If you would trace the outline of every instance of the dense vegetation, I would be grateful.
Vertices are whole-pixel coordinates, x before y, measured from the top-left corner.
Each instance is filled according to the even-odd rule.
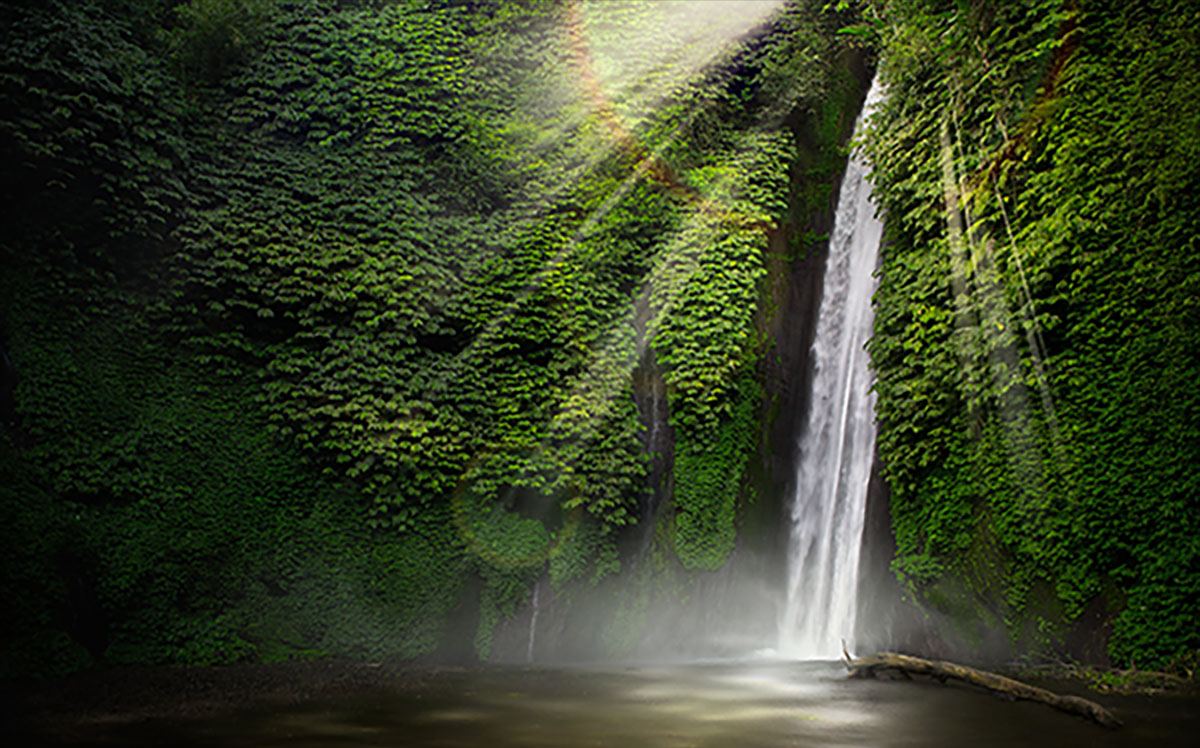
[[[490,656],[495,630],[545,579],[563,605],[608,588],[588,625],[610,654],[636,645],[651,593],[688,597],[687,583],[723,566],[746,536],[748,511],[763,501],[760,465],[772,395],[763,373],[787,266],[821,243],[808,220],[826,208],[844,152],[837,146],[862,90],[848,70],[849,49],[880,51],[890,96],[867,143],[888,225],[871,350],[879,382],[880,453],[891,488],[896,572],[913,599],[948,614],[966,640],[1002,628],[1017,649],[1051,652],[1092,625],[1117,663],[1155,664],[1200,645],[1200,389],[1200,254],[1194,229],[1200,212],[1200,18],[1187,2],[1005,4],[920,0],[837,3],[796,0],[744,37],[671,1],[25,0],[0,7],[0,196],[7,212],[1,236],[0,593],[10,611],[0,624],[0,674],[61,672],[94,664],[265,661],[333,654],[357,657]],[[639,377],[665,390],[668,423],[658,424]],[[658,426],[670,427],[670,461],[647,452]],[[649,485],[654,464],[670,466],[661,486]]]
[[[1050,651],[1073,632],[1105,622],[1108,655],[1118,664],[1152,665],[1200,645],[1200,472],[1200,261],[1195,230],[1200,203],[1200,68],[1195,6],[1186,2],[1120,3],[1013,3],[873,2],[859,31],[890,50],[883,72],[891,94],[870,143],[887,212],[889,232],[877,302],[877,334],[870,348],[879,380],[880,452],[889,478],[898,551],[893,567],[912,590],[955,618],[969,638],[988,626],[1004,627],[1021,647]]]
[[[209,663],[329,654],[407,658],[452,649],[453,617],[473,620],[475,652],[487,657],[494,628],[546,573],[556,589],[595,584],[621,568],[617,541],[629,533],[647,491],[647,455],[630,373],[642,363],[663,372],[677,444],[674,504],[659,514],[658,557],[682,572],[720,567],[733,548],[745,466],[758,443],[760,323],[769,230],[786,225],[796,144],[784,121],[826,118],[824,149],[833,147],[848,75],[836,62],[846,17],[800,2],[742,43],[710,49],[672,4],[383,2],[224,0],[93,2],[10,3],[2,12],[5,182],[4,287],[0,324],[13,393],[3,452],[3,596],[16,607],[4,624],[3,672],[19,673],[133,662]],[[618,56],[611,49],[632,38],[642,42]],[[608,641],[637,641],[617,629]]]

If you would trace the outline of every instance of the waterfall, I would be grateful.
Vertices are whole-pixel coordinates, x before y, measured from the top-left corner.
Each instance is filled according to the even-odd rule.
[[[537,622],[539,611],[539,594],[541,583],[540,578],[534,586],[532,601],[532,609],[529,632],[527,643],[526,662],[531,664],[534,660],[534,652]]]
[[[806,423],[800,437],[795,491],[791,505],[787,592],[779,633],[779,652],[787,656],[812,659],[841,657],[841,638],[851,642],[855,630],[859,559],[863,532],[867,490],[874,453],[874,398],[865,345],[872,331],[873,317],[871,299],[875,286],[874,275],[883,227],[876,215],[864,157],[857,150],[851,155],[840,190],[833,233],[830,240],[818,319],[812,348],[813,364],[812,386]],[[866,98],[857,128],[883,94],[874,82]]]

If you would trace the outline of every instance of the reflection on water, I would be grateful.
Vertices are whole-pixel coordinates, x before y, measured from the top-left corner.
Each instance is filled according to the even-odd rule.
[[[744,662],[665,667],[493,668],[435,673],[423,687],[379,686],[334,699],[282,709],[247,711],[222,717],[119,725],[94,725],[85,740],[102,745],[338,746],[656,746],[1013,746],[1192,745],[1200,730],[1195,698],[1109,698],[1104,701],[1128,722],[1124,730],[1112,732],[1037,704],[1004,702],[984,693],[934,683],[850,681],[837,663]]]

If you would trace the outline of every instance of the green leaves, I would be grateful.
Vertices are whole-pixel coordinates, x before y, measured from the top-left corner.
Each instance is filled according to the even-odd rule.
[[[177,25],[162,31],[161,36],[167,47],[168,54],[183,77],[194,82],[210,85],[218,84],[230,69],[247,61],[256,52],[275,0],[188,0],[177,4],[173,11]]]
[[[112,3],[37,3],[2,9],[0,84],[13,113],[0,115],[5,201],[15,207],[0,246],[13,271],[1,279],[0,331],[19,377],[20,440],[4,448],[20,476],[14,533],[47,531],[47,545],[30,545],[4,590],[45,582],[35,599],[46,614],[66,587],[54,569],[54,553],[74,543],[95,559],[91,588],[110,627],[103,661],[205,663],[327,655],[412,657],[433,650],[470,577],[482,582],[477,652],[488,653],[493,625],[516,609],[545,570],[558,591],[599,582],[623,568],[617,545],[643,516],[650,457],[633,372],[663,370],[676,450],[673,537],[659,537],[656,565],[671,546],[686,569],[716,569],[734,546],[747,466],[758,445],[769,231],[787,231],[829,197],[814,186],[800,209],[790,192],[799,150],[789,123],[813,118],[815,140],[832,144],[840,132],[847,81],[831,71],[844,14],[818,13],[816,2],[791,5],[755,38],[732,45],[682,36],[664,3],[592,4],[576,19],[565,4],[346,3],[329,0],[124,0]],[[36,641],[20,632],[31,656],[87,661],[66,634]],[[799,175],[822,184],[837,167],[832,147]],[[609,90],[581,91],[579,83],[594,74]],[[569,24],[599,53],[588,61]],[[625,50],[631,32],[648,42]]]
[[[1045,2],[986,12],[965,8],[938,14],[922,3],[877,5],[889,53],[884,70],[891,94],[867,143],[890,221],[871,349],[878,380],[881,454],[891,482],[898,573],[918,590],[966,581],[975,611],[1001,603],[1015,640],[1040,616],[1055,621],[1060,604],[1069,622],[1092,600],[1104,599],[1114,626],[1108,654],[1119,662],[1151,662],[1198,645],[1180,626],[1200,616],[1187,575],[1167,576],[1154,569],[1190,566],[1197,514],[1181,509],[1197,494],[1185,468],[1197,459],[1194,427],[1196,356],[1191,323],[1196,309],[1178,293],[1195,274],[1192,232],[1182,228],[1196,216],[1195,183],[1194,155],[1166,156],[1174,148],[1195,151],[1195,137],[1172,134],[1178,126],[1195,128],[1195,70],[1175,62],[1195,57],[1195,38],[1181,4],[1161,3],[1153,17],[1106,3],[1079,10]],[[949,166],[951,207],[939,190],[939,164]],[[966,228],[958,248],[945,227],[958,215]],[[1003,563],[993,575],[974,573],[997,551]],[[1018,644],[1049,650],[1061,644],[1052,635]],[[1057,600],[1035,594],[1052,586]]]

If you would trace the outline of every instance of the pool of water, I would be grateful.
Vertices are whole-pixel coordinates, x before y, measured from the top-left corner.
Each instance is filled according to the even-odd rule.
[[[55,742],[71,744],[151,746],[617,746],[621,748],[705,746],[1054,746],[1200,745],[1200,701],[1193,697],[1096,697],[1127,723],[1115,732],[1037,704],[1002,700],[981,691],[929,682],[850,680],[838,663],[737,662],[647,667],[490,668],[437,672],[418,686],[372,685],[351,692],[280,707],[255,707],[192,718],[159,718],[133,722],[96,720],[58,736]]]

